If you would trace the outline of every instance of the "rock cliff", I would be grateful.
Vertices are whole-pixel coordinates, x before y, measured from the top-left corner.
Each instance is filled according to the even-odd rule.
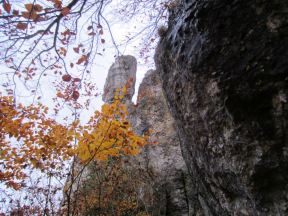
[[[102,97],[102,98],[105,103],[109,103],[110,102],[114,99],[115,91],[124,87],[124,86],[128,86],[126,95],[125,96],[125,100],[127,101],[131,101],[135,91],[136,72],[137,70],[137,63],[136,59],[132,56],[126,55],[128,56],[121,56],[116,59],[109,69],[108,73],[104,87],[104,91]]]
[[[131,56],[120,56],[110,68],[108,74],[105,85],[103,99],[106,102],[112,102],[116,89],[128,85],[125,101],[129,111],[129,118],[135,131],[141,135],[149,130],[153,131],[150,138],[151,142],[156,144],[145,146],[140,155],[131,158],[130,169],[137,179],[142,174],[142,186],[138,187],[139,193],[139,198],[143,203],[151,215],[159,216],[162,215],[169,215],[173,216],[188,215],[189,211],[189,197],[188,192],[190,189],[189,184],[188,172],[181,153],[180,142],[175,126],[174,121],[170,113],[163,93],[159,76],[157,72],[153,70],[147,72],[139,88],[137,102],[135,106],[131,100],[134,93],[137,63],[135,58]]]
[[[171,10],[167,32],[163,33],[155,55],[157,70],[160,74],[164,91],[178,128],[181,139],[181,146],[185,161],[188,167],[192,184],[192,215],[288,215],[288,130],[287,126],[288,112],[287,96],[288,92],[288,12],[288,1],[272,0],[267,1],[247,0],[220,0],[208,1],[184,0]]]
[[[164,97],[159,76],[157,72],[153,70],[149,70],[146,74],[139,88],[136,108],[130,111],[130,117],[136,131],[140,134],[144,133],[149,127],[153,131],[150,138],[150,142],[155,142],[158,144],[145,146],[142,152],[136,159],[144,170],[150,174],[150,181],[145,182],[145,186],[151,188],[147,191],[152,191],[153,202],[147,203],[151,210],[149,212],[153,215],[169,215],[173,216],[188,215],[189,211],[190,189],[190,184],[187,171],[181,152],[180,145],[180,141],[176,130],[174,121],[170,113]]]

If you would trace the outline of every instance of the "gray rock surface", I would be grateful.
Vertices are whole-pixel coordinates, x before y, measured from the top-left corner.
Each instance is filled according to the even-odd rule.
[[[191,188],[186,167],[181,153],[180,142],[175,126],[174,121],[170,113],[163,93],[159,76],[156,71],[150,69],[146,74],[139,88],[137,102],[137,106],[134,110],[130,109],[130,116],[135,129],[140,134],[144,134],[149,128],[153,131],[150,137],[150,141],[158,143],[145,146],[141,154],[136,157],[137,163],[143,170],[144,172],[148,173],[150,178],[144,183],[144,187],[143,195],[152,191],[152,203],[151,199],[145,202],[145,205],[149,207],[149,212],[154,216],[162,215],[181,216],[188,215],[189,211],[189,197],[188,192]]]
[[[192,184],[192,215],[262,215],[288,215],[288,121],[288,83],[288,1],[272,0],[267,1],[245,0],[219,0],[207,1],[185,0],[171,10],[168,28],[163,36],[157,49],[156,58],[157,70],[160,74],[165,94],[177,124],[181,141],[182,152],[190,173],[190,177]]]
[[[149,213],[156,216],[164,215],[179,216],[189,216],[189,210],[189,183],[188,172],[181,153],[180,145],[180,141],[176,131],[174,121],[169,111],[162,89],[160,79],[157,72],[152,70],[148,71],[139,88],[138,96],[136,106],[131,100],[134,93],[137,63],[135,58],[131,56],[120,56],[110,68],[107,77],[104,90],[103,100],[108,103],[113,100],[115,90],[128,84],[127,93],[125,98],[125,102],[128,107],[129,117],[135,131],[141,135],[145,133],[150,129],[153,131],[150,138],[151,143],[158,143],[145,146],[141,153],[135,157],[130,158],[132,165],[129,165],[132,173],[139,176],[134,177],[143,179],[142,185],[139,189],[139,198]]]
[[[135,90],[136,73],[137,69],[137,62],[135,58],[135,57],[127,55],[128,56],[122,56],[118,57],[109,69],[104,88],[104,92],[102,97],[103,101],[107,103],[111,102],[111,100],[113,100],[115,94],[115,90],[123,88],[125,86],[127,86],[127,92],[125,97],[127,100],[131,100]]]

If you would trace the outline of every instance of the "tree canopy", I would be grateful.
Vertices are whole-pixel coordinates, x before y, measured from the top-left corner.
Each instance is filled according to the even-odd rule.
[[[114,47],[116,55],[121,55],[120,44],[115,40],[110,21],[107,17],[108,11],[118,12],[115,16],[121,19],[130,19],[138,15],[149,25],[143,25],[136,33],[127,35],[127,43],[146,32],[146,36],[139,54],[144,55],[155,41],[157,28],[165,17],[165,11],[169,7],[168,2],[132,0],[123,1],[117,5],[112,1],[98,0],[33,0],[29,1],[7,0],[2,0],[0,11],[0,60],[1,64],[0,99],[0,170],[1,198],[2,207],[12,202],[11,206],[0,209],[0,213],[11,212],[20,210],[30,214],[52,214],[51,210],[54,204],[51,197],[64,188],[63,179],[70,175],[70,185],[66,185],[65,192],[70,191],[81,176],[85,168],[93,161],[105,161],[109,159],[130,155],[137,155],[142,147],[148,143],[148,135],[138,135],[133,132],[131,124],[127,119],[127,107],[121,102],[126,93],[126,88],[119,89],[115,96],[114,102],[110,104],[104,104],[101,111],[96,111],[87,123],[82,124],[79,118],[79,113],[84,108],[89,109],[90,99],[98,95],[96,86],[88,80],[96,58],[104,54],[108,41]],[[31,184],[27,184],[27,179],[31,178],[32,170],[36,170],[50,180],[48,185],[41,183],[36,192],[43,191],[42,201],[45,200],[45,205],[39,205],[29,206],[35,198],[26,196],[24,200],[30,200],[30,204],[22,205],[18,198],[11,197],[7,190],[32,190]],[[55,94],[53,98],[53,105],[45,104],[40,99],[43,93],[38,89],[43,83],[47,86],[55,88]],[[17,92],[28,91],[28,97],[33,99],[28,103],[20,103]],[[55,117],[63,107],[71,111],[59,122]],[[83,168],[76,170],[72,167],[67,167],[67,162],[76,161],[81,164]],[[62,182],[62,187],[57,187],[52,190],[52,181]],[[52,74],[54,81],[48,84],[45,77]]]

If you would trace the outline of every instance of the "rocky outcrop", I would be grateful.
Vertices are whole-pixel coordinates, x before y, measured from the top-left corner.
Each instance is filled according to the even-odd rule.
[[[288,130],[287,126],[288,112],[287,96],[288,92],[288,27],[288,1],[273,0],[265,1],[221,0],[207,1],[185,0],[171,10],[168,28],[163,36],[157,49],[156,58],[157,70],[160,74],[164,91],[170,107],[175,118],[181,139],[181,148],[190,173],[190,178],[193,184],[192,193],[192,215],[288,215]]]
[[[114,94],[117,88],[127,87],[127,92],[125,98],[125,102],[128,107],[129,113],[129,118],[135,131],[140,135],[152,130],[150,138],[150,142],[155,144],[148,145],[143,148],[141,153],[135,157],[130,158],[129,172],[134,173],[135,180],[141,177],[143,183],[138,187],[139,198],[149,213],[156,216],[164,215],[179,216],[184,216],[189,214],[189,184],[188,172],[181,153],[179,138],[176,131],[174,121],[169,111],[162,89],[160,80],[157,72],[152,70],[148,71],[140,86],[136,106],[131,100],[134,93],[136,72],[136,59],[131,56],[120,56],[110,68],[108,74],[105,85],[103,99],[106,102],[111,102],[114,98]]]
[[[127,86],[127,91],[125,95],[125,99],[129,101],[131,101],[135,91],[135,83],[136,79],[137,63],[135,57],[127,55],[127,56],[119,56],[111,66],[108,72],[104,88],[104,92],[102,96],[103,101],[107,103],[111,102],[114,98],[115,92],[118,88],[119,90],[125,86]]]
[[[136,131],[140,134],[146,133],[147,129],[152,129],[150,140],[154,144],[145,146],[140,155],[136,158],[138,166],[142,168],[144,172],[147,172],[149,177],[143,185],[143,197],[145,197],[145,193],[152,193],[152,199],[143,202],[150,208],[149,212],[153,215],[158,216],[162,215],[181,216],[188,215],[189,211],[189,203],[190,183],[187,177],[187,170],[181,152],[179,138],[176,131],[174,121],[169,111],[162,89],[158,73],[154,70],[150,70],[146,74],[139,88],[136,108],[130,111],[130,117]]]

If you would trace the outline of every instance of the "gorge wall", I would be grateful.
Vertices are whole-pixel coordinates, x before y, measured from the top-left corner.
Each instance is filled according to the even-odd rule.
[[[288,215],[288,130],[287,126],[288,112],[287,96],[288,92],[288,1],[276,0],[216,0],[212,1],[186,0],[180,2],[178,6],[171,8],[168,28],[162,35],[155,57],[157,67],[157,71],[160,75],[165,95],[178,128],[181,141],[182,152],[190,174],[192,197],[191,215]]]

